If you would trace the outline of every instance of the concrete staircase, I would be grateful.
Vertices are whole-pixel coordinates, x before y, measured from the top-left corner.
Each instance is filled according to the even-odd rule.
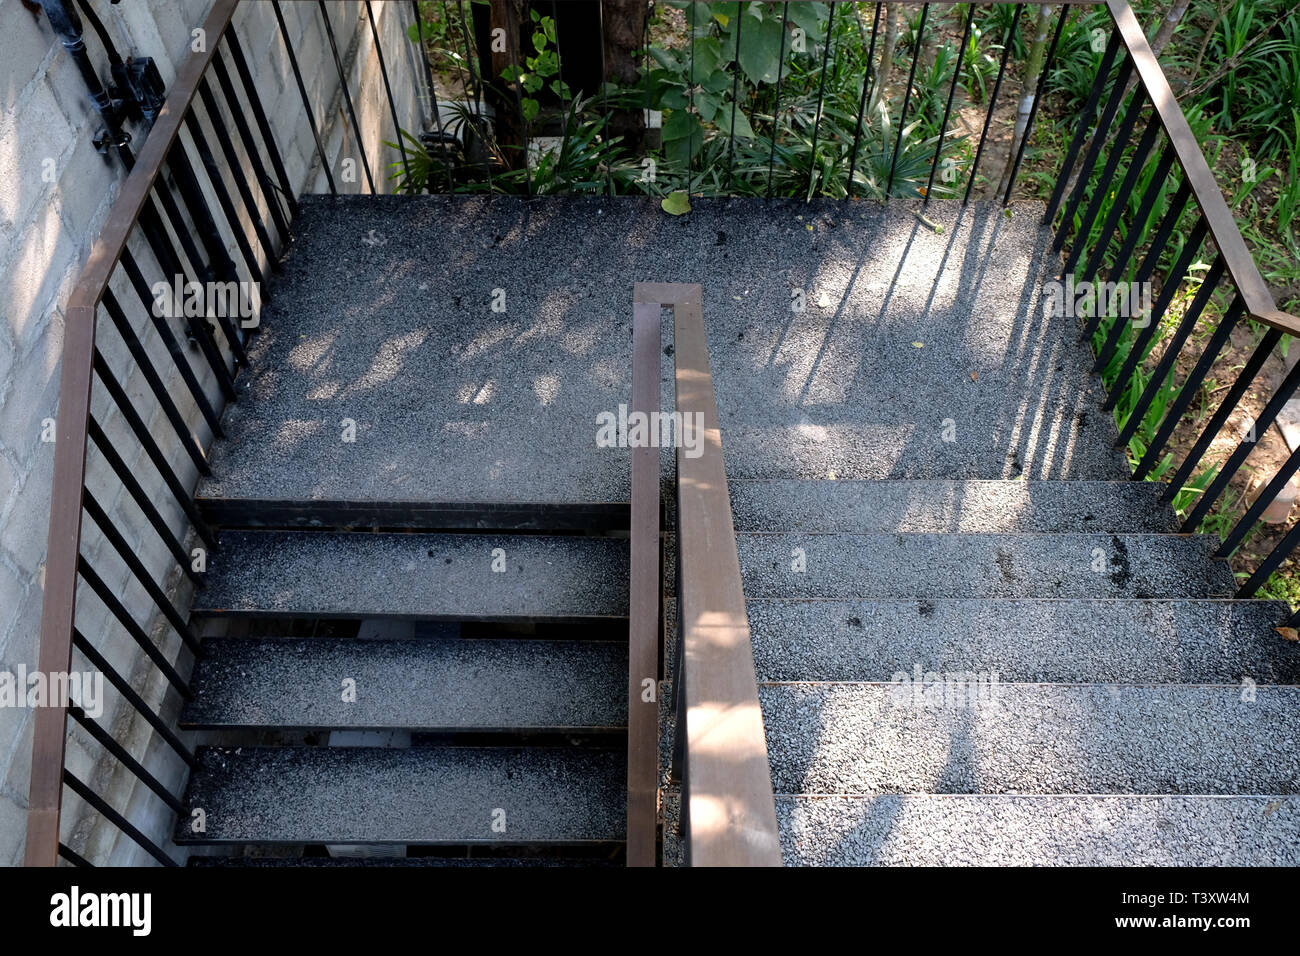
[[[632,282],[700,281],[786,863],[790,864],[1121,863],[1298,862],[1300,769],[1294,733],[1300,655],[1274,631],[1286,608],[1270,602],[1232,602],[1233,577],[1205,539],[1177,535],[1153,485],[1132,483],[1075,331],[1040,309],[1048,254],[1035,207],[930,206],[924,224],[911,204],[704,202],[678,220],[639,200],[308,197],[270,302],[199,502],[222,536],[193,613],[207,635],[182,723],[203,743],[176,837],[202,861],[360,865],[376,855],[404,865],[617,862],[624,837],[629,454],[594,446],[596,415],[630,400]],[[976,674],[970,706],[928,706],[924,693],[928,672]],[[671,338],[665,339],[662,407],[671,409]]]

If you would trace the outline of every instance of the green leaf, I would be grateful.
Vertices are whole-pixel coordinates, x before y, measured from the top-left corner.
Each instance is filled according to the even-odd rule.
[[[692,211],[687,193],[679,190],[671,193],[661,201],[661,208],[670,215],[679,216]]]
[[[707,37],[694,40],[693,45],[694,67],[694,77],[699,78],[714,73],[726,61],[723,54],[721,42],[717,37]],[[687,69],[687,79],[691,76],[689,63]]]
[[[539,109],[539,104],[536,100],[529,98],[522,98],[521,103],[522,111],[526,122],[530,122],[538,115]]]
[[[755,134],[743,110],[736,108],[734,112],[735,122],[735,135],[738,137],[751,139],[755,138]],[[730,135],[732,131],[732,113],[731,104],[724,104],[717,114],[716,123],[720,130]]]
[[[701,93],[695,97],[695,105],[698,111],[700,118],[703,122],[712,122],[722,102],[720,95]]]
[[[790,4],[788,11],[789,18],[797,25],[804,30],[806,38],[811,41],[821,41],[824,35],[828,12],[827,4],[819,2],[798,2]]]
[[[710,93],[718,93],[731,90],[733,84],[733,77],[727,70],[716,70],[698,81],[701,88]]]
[[[662,126],[662,138],[665,142],[675,140],[683,139],[693,134],[699,127],[698,121],[684,109],[674,109]]]
[[[780,61],[783,27],[775,18],[760,22],[747,24],[742,31],[740,46],[740,66],[752,83],[776,83]]]

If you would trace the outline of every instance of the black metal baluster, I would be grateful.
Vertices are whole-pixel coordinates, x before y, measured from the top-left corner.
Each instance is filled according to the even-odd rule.
[[[162,453],[146,425],[133,406],[124,390],[111,371],[97,347],[93,357],[93,366],[126,421],[169,489],[190,520],[200,538],[210,547],[215,543],[215,535],[203,520],[187,491],[179,481],[166,456]]]
[[[144,490],[129,467],[118,453],[95,419],[91,417],[88,421],[88,435],[112,469],[117,477],[187,576],[199,588],[205,584],[192,567],[190,554],[179,541],[159,512],[153,500]]]
[[[197,759],[156,711],[147,704],[126,679],[113,668],[108,660],[99,653],[84,634],[74,627],[72,638],[73,645],[99,673],[103,673],[108,681],[150,725],[181,759],[191,768],[197,766]]]
[[[741,28],[744,18],[744,8],[742,4],[737,13],[736,26],[735,59],[733,81],[731,120],[728,148],[727,171],[724,186],[724,192],[729,191],[734,165],[735,121],[738,101],[738,93],[741,69],[740,62]]]
[[[908,108],[923,39],[924,30],[929,8],[929,3],[923,5],[913,53],[913,58],[901,108],[896,140],[892,156],[885,194],[887,200],[891,194],[893,183],[907,115]],[[942,135],[939,142],[942,143]]]
[[[423,19],[419,7],[419,0],[411,0],[412,7],[420,55],[424,69],[430,100],[431,112],[439,138],[443,135],[444,129],[438,104],[436,85],[431,63],[428,56],[423,29]],[[444,162],[447,174],[448,193],[454,193],[455,189],[452,173],[451,162],[448,160]],[[440,139],[440,149],[444,149]],[[425,187],[431,187],[431,183]]]
[[[108,751],[129,771],[165,802],[173,811],[179,814],[183,812],[183,804],[166,787],[106,731],[102,728],[77,705],[69,702],[67,710],[74,720]]]
[[[1056,30],[1043,63],[1034,99],[1022,138],[1019,145],[1003,202],[1004,206],[1009,204],[1019,173],[1030,137],[1034,128],[1035,119],[1045,92],[1046,83],[1053,65],[1060,40],[1067,22],[1069,11],[1068,7],[1062,7],[1060,13]]]
[[[398,145],[407,181],[411,179],[411,170],[402,134],[402,130],[396,109],[385,58],[383,52],[382,43],[373,14],[373,9],[370,0],[365,0],[365,7],[376,52],[382,80],[385,90],[394,126],[394,140]]]
[[[856,160],[860,143],[866,105],[878,74],[874,66],[874,54],[882,6],[878,1],[875,5],[872,34],[867,53],[867,66],[868,74],[864,78],[851,153],[846,190],[846,200],[853,197],[854,174],[856,170]],[[784,28],[782,41],[784,43]]]
[[[247,100],[251,108],[273,169],[277,177],[283,198],[288,206],[291,218],[298,215],[298,204],[280,152],[275,140],[256,86],[236,33],[232,28],[224,36]]]
[[[284,17],[278,0],[272,0],[272,4],[286,49],[288,58],[315,143],[319,160],[326,177],[330,193],[336,196],[338,191],[315,117],[313,108],[304,83],[298,61]]]
[[[124,249],[120,258],[120,263],[137,295],[141,304],[151,316],[155,329],[172,359],[205,421],[215,437],[225,437],[219,417],[209,401],[191,366],[179,342],[173,335],[167,324],[167,317],[158,315],[154,307],[154,299],[150,287],[129,250]]]
[[[260,188],[277,231],[282,241],[287,241],[289,234],[289,226],[278,195],[273,186],[263,163],[258,145],[247,122],[243,108],[222,58],[218,53],[212,61],[215,76],[244,149],[247,164]],[[249,209],[250,216],[261,217],[260,208],[255,205]],[[206,76],[203,85],[208,85]]]
[[[830,49],[833,37],[833,23],[835,11],[835,2],[830,2],[829,7],[827,28],[818,91],[818,100],[815,115],[809,173],[806,198],[811,198],[813,190],[813,183],[817,168],[817,148],[820,124],[823,109],[825,94],[825,82],[829,58]]]
[[[1244,302],[1238,295],[1220,322],[1193,370],[1186,380],[1133,475],[1133,480],[1143,480],[1155,466],[1166,443],[1197,393],[1206,376],[1228,341],[1244,311]]]
[[[1133,65],[1131,58],[1125,58],[1120,64],[1111,95],[1098,122],[1098,126],[1086,154],[1052,246],[1053,252],[1059,252],[1073,231],[1073,218],[1080,205],[1103,146],[1106,144],[1114,117],[1125,96],[1124,90]],[[1118,155],[1122,150],[1112,150],[1108,166],[1118,161]],[[1135,99],[1144,96],[1144,89],[1139,85],[1134,94]]]
[[[783,9],[778,65],[778,75],[776,84],[769,161],[769,173],[766,196],[770,199],[772,195],[774,164],[777,138],[779,130],[780,114],[780,101],[785,51],[785,44],[788,27],[788,12],[789,2],[784,2]],[[879,16],[879,8],[881,4],[877,3],[877,19]],[[851,188],[852,171],[852,166],[850,172],[850,186]]]
[[[1016,7],[1013,20],[1004,39],[1004,47],[997,76],[990,97],[980,139],[970,171],[967,186],[963,198],[963,205],[968,204],[975,181],[1002,83],[1024,5],[1020,3]]]
[[[930,200],[937,168],[948,129],[948,125],[963,62],[965,49],[972,31],[974,17],[977,7],[976,3],[971,3],[962,38],[958,51],[958,56],[940,128],[939,138],[932,161],[923,203],[927,205]],[[861,123],[861,106],[860,104],[859,127]],[[855,155],[856,153],[856,135],[855,137]]]
[[[206,476],[211,474],[210,466],[202,447],[177,407],[150,358],[112,292],[106,288],[101,302],[158,402],[181,444],[201,474]]]
[[[1239,600],[1253,597],[1276,569],[1293,553],[1300,542],[1300,522],[1297,522],[1240,588],[1235,596]],[[1300,611],[1288,620],[1288,625],[1294,627],[1300,624]],[[1292,453],[1294,458],[1297,453]]]
[[[199,654],[199,642],[182,615],[176,610],[129,543],[88,488],[83,488],[83,507],[142,587],[185,644],[195,654]]]
[[[1085,265],[1080,281],[1091,281],[1095,278],[1114,237],[1121,217],[1128,204],[1128,200],[1160,132],[1161,125],[1154,121],[1149,124],[1137,146],[1124,178],[1114,197],[1096,244]]]
[[[346,72],[340,56],[335,36],[324,1],[317,0],[319,9],[333,57],[347,114],[350,120],[371,194],[376,194],[373,178],[363,142],[363,133],[356,118],[355,110],[347,81]]]
[[[223,178],[220,167],[212,153],[195,112],[192,108],[186,113],[185,124],[194,143],[223,214],[230,226],[233,236],[251,276],[260,286],[264,281],[264,276],[257,257],[245,233]]]
[[[1139,400],[1135,405],[1116,443],[1120,448],[1126,446],[1145,418],[1150,405],[1166,377],[1171,373],[1174,363],[1204,310],[1212,297],[1225,270],[1225,264],[1222,256],[1218,256],[1203,279],[1198,293],[1180,321],[1176,331],[1167,343],[1164,352]]]
[[[1192,533],[1200,524],[1256,445],[1257,440],[1273,423],[1284,404],[1292,397],[1300,383],[1300,364],[1296,365],[1288,374],[1253,424],[1253,435],[1241,440],[1204,493],[1180,530],[1181,533]]]
[[[1080,115],[1075,134],[1060,169],[1059,176],[1048,204],[1043,223],[1050,224],[1054,219],[1079,153],[1081,149],[1107,81],[1120,44],[1120,38],[1117,31],[1112,31],[1088,99]]]
[[[142,849],[166,867],[175,867],[179,865],[173,860],[137,828],[80,780],[65,767],[63,773],[64,783],[84,801],[112,823]]]
[[[1085,244],[1102,206],[1110,192],[1111,185],[1140,113],[1146,101],[1144,89],[1140,86],[1135,91],[1110,151],[1106,164],[1097,183],[1091,200],[1079,227],[1076,240],[1072,245],[1062,269],[1061,278],[1073,272],[1082,253]],[[1113,199],[1113,207],[1121,207],[1128,196],[1116,194]],[[1153,119],[1150,127],[1155,127],[1159,124]],[[1134,164],[1138,162],[1139,157],[1134,156]]]

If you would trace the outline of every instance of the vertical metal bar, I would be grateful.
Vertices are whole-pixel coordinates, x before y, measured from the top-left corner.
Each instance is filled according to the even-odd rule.
[[[971,3],[962,38],[958,50],[958,56],[940,128],[939,138],[935,149],[924,197],[924,205],[930,201],[936,172],[947,131],[952,108],[964,58],[964,54],[973,26],[974,16],[977,8],[975,3]],[[861,106],[860,104],[859,127],[861,123]],[[856,134],[855,136],[855,156],[856,154]]]
[[[147,427],[130,401],[126,393],[112,373],[98,348],[94,349],[93,366],[139,442],[200,536],[210,547],[214,543],[215,537],[199,514],[189,494],[181,484],[166,456],[162,453]]]
[[[1151,472],[1169,438],[1199,389],[1201,384],[1226,344],[1244,311],[1244,301],[1237,295],[1206,346],[1197,364],[1186,380],[1133,475],[1133,480],[1142,480]]]
[[[696,114],[694,100],[695,82],[696,4],[692,3],[688,6],[689,20],[689,64],[688,111],[693,118]],[[686,192],[689,199],[691,191],[692,175],[693,171],[694,137],[695,121],[688,122],[688,146],[686,184]]]
[[[419,50],[429,92],[431,112],[434,120],[435,127],[441,137],[444,131],[437,99],[437,90],[431,63],[426,49],[423,28],[423,19],[419,7],[419,0],[411,0],[414,20],[416,28]],[[454,194],[454,184],[452,176],[451,162],[444,162],[447,174],[448,192]]]
[[[483,122],[482,103],[482,83],[475,73],[474,56],[470,44],[470,36],[472,32],[472,10],[467,13],[463,0],[457,0],[458,11],[461,17],[463,38],[465,42],[467,68],[471,82],[463,84],[467,90],[473,91],[477,121],[476,133],[487,149],[488,140]],[[489,191],[493,190],[490,156],[484,166],[488,179]],[[444,3],[444,15],[448,16],[445,1]]]
[[[58,856],[66,860],[74,866],[81,868],[94,868],[92,864],[79,854],[74,851],[64,843],[59,842],[58,847]]]
[[[376,50],[378,62],[394,126],[394,140],[397,142],[408,181],[410,180],[411,170],[402,135],[402,130],[396,109],[380,36],[376,25],[370,0],[365,0],[365,8]]]
[[[1059,252],[1066,240],[1073,233],[1073,218],[1080,205],[1103,146],[1107,143],[1111,125],[1125,95],[1125,87],[1132,70],[1132,60],[1126,57],[1121,63],[1109,98],[1101,116],[1080,170],[1052,247],[1054,252]],[[1145,96],[1140,84],[1134,94],[1135,98]],[[1111,150],[1111,161],[1117,161],[1117,150]]]
[[[1061,274],[1061,278],[1074,271],[1103,203],[1110,193],[1110,187],[1130,138],[1138,117],[1145,103],[1145,91],[1139,86],[1134,92],[1120,128],[1110,148],[1108,159],[1093,192],[1093,196],[1081,222],[1074,242],[1067,256]],[[1121,205],[1127,196],[1115,195],[1113,205]],[[1158,122],[1153,118],[1150,127],[1158,127]],[[1062,232],[1069,219],[1062,223]],[[1059,240],[1063,233],[1058,233]]]
[[[1112,31],[1088,99],[1080,115],[1076,131],[1063,163],[1043,220],[1043,224],[1050,224],[1054,219],[1074,166],[1075,161],[1082,146],[1103,91],[1120,44],[1120,38],[1117,31]]]
[[[132,573],[185,644],[197,655],[200,643],[185,620],[172,604],[127,540],[88,488],[83,495],[83,507]]]
[[[272,0],[272,5],[285,46],[292,71],[316,146],[317,154],[326,177],[330,193],[336,196],[338,191],[320,135],[313,108],[303,80],[300,68],[280,5],[279,0]]]
[[[74,704],[69,704],[68,711],[75,721],[118,760],[133,775],[147,786],[175,812],[179,814],[183,812],[183,805],[166,787],[106,731],[85,713],[82,708]]]
[[[180,345],[168,326],[166,317],[159,315],[153,307],[153,298],[150,287],[129,250],[123,249],[120,259],[120,263],[134,289],[141,304],[149,313],[157,332],[191,394],[202,416],[215,437],[225,437],[219,418],[208,399]]]
[[[246,119],[243,108],[223,60],[219,54],[212,61],[215,76],[245,150],[247,161],[264,197],[271,217],[282,241],[287,240],[289,233],[289,226],[277,194],[263,163],[260,150]],[[257,207],[252,207],[249,214],[260,213]],[[208,85],[205,77],[204,87]]]
[[[923,39],[924,30],[929,8],[929,3],[923,5],[915,44],[914,51],[903,102],[901,108],[896,140],[892,156],[885,194],[886,199],[890,197],[903,136],[908,108]]]
[[[1120,187],[1116,192],[1095,246],[1086,263],[1081,281],[1091,281],[1095,278],[1116,231],[1122,214],[1127,207],[1129,198],[1161,129],[1159,122],[1153,121],[1147,127],[1136,148]]]
[[[1144,357],[1158,329],[1166,311],[1197,255],[1204,240],[1208,227],[1207,221],[1202,216],[1193,228],[1192,232],[1170,274],[1165,277],[1160,296],[1153,306],[1152,314],[1131,347],[1117,379],[1107,399],[1103,404],[1103,410],[1109,411],[1113,409],[1132,375]],[[1103,367],[1100,358],[1094,371],[1100,373]],[[1140,287],[1147,280],[1140,280],[1136,283]]]
[[[238,214],[221,174],[221,170],[207,142],[194,110],[188,110],[185,117],[185,123],[194,143],[220,206],[251,276],[260,286],[264,281],[264,276],[257,258],[239,220]],[[246,363],[246,354],[240,361]]]
[[[731,120],[728,148],[727,170],[724,188],[724,192],[730,188],[734,163],[735,121],[738,99],[738,93],[741,68],[739,59],[741,42],[742,25],[744,20],[744,9],[742,5],[738,11],[736,23],[735,61],[733,81]]]
[[[111,822],[141,848],[147,852],[165,867],[175,867],[179,865],[166,854],[137,828],[130,823],[124,816],[114,809],[75,776],[71,771],[63,768],[63,779],[72,790],[99,813]]]
[[[596,7],[601,39],[600,45],[601,77],[600,94],[601,98],[604,122],[605,138],[609,137],[611,133],[611,119],[607,89],[608,71],[606,60],[606,29],[604,15],[603,2],[597,1]],[[606,164],[606,173],[607,189],[610,196],[614,196],[614,186],[610,164]]]
[[[189,701],[193,695],[185,681],[156,646],[114,592],[92,567],[83,555],[78,561],[78,569],[82,579],[86,582],[137,644],[151,660],[171,685]]]
[[[288,206],[291,217],[296,217],[298,213],[298,204],[280,152],[276,143],[258,91],[235,30],[231,28],[224,36],[256,123],[266,148],[267,154],[278,179],[281,192]]]
[[[210,475],[211,469],[200,443],[179,411],[148,354],[139,340],[111,290],[105,290],[102,304],[127,347],[138,368],[145,378],[164,413],[174,430],[177,438],[201,474]]]
[[[789,2],[784,2],[783,8],[778,68],[769,159],[769,172],[767,190],[767,198],[771,198],[772,194],[775,153],[780,119],[780,98],[783,79],[783,72],[786,36],[788,28],[788,12]],[[850,175],[850,185],[851,187],[852,170],[851,166]],[[879,15],[879,4],[877,4],[877,18]]]
[[[108,463],[120,481],[189,578],[198,588],[203,586],[202,580],[192,568],[190,554],[182,545],[158,511],[153,500],[143,489],[131,470],[117,452],[96,420],[92,417],[87,420],[88,436]]]
[[[347,80],[346,73],[339,52],[334,32],[323,0],[316,0],[324,25],[326,34],[335,63],[346,110],[351,123],[371,194],[376,194],[373,178],[364,147],[363,134],[356,117],[355,111]]]
[[[1300,542],[1300,523],[1296,523],[1273,550],[1240,588],[1235,596],[1240,601],[1254,596],[1260,588],[1283,561],[1293,553]],[[1300,619],[1300,613],[1288,620],[1289,625],[1294,627]]]
[[[1167,342],[1164,352],[1139,400],[1135,405],[1117,441],[1118,447],[1124,447],[1133,436],[1144,419],[1152,401],[1161,388],[1181,350],[1215,291],[1226,267],[1222,256],[1217,256],[1203,280],[1196,296],[1184,315],[1174,333]]]
[[[1251,506],[1224,540],[1215,556],[1225,558],[1232,554],[1274,500],[1300,468],[1300,447],[1289,455],[1288,459],[1258,495]]]
[[[1300,382],[1300,364],[1297,364],[1288,374],[1253,424],[1254,438],[1243,438],[1198,501],[1196,506],[1180,529],[1181,533],[1190,533],[1196,529],[1255,447],[1257,439],[1272,425],[1283,405],[1291,398]]]
[[[823,109],[825,92],[825,82],[829,58],[829,54],[833,36],[833,23],[835,11],[835,2],[830,2],[829,7],[827,29],[818,89],[818,101],[815,115],[814,128],[810,158],[810,166],[806,198],[811,198],[813,187],[813,181],[817,167],[817,147],[820,123]]]
[[[121,676],[80,631],[74,628],[72,636],[72,644],[98,672],[103,673],[105,677],[186,764],[193,769],[197,764],[197,758],[180,740],[176,734],[154,709],[150,707],[125,678]]]
[[[870,90],[879,74],[874,65],[874,53],[881,13],[882,3],[876,2],[871,37],[867,55],[867,74],[864,78],[853,142],[846,189],[846,200],[853,196],[853,181],[856,170],[856,158],[858,153],[866,105],[870,95]],[[784,24],[782,42],[784,44]]]
[[[1172,204],[1151,244],[1150,249],[1135,278],[1139,284],[1149,279],[1166,247],[1167,243],[1185,208],[1190,192],[1190,188],[1186,180],[1176,194]],[[1093,372],[1100,372],[1108,363],[1118,343],[1124,324],[1117,322],[1112,328],[1106,342],[1093,367]],[[1119,273],[1112,270],[1112,275],[1119,281]]]
[[[1184,485],[1214,440],[1267,359],[1283,336],[1280,330],[1270,328],[1239,373],[1230,389],[1190,450],[1161,498],[1162,503],[1170,503],[1179,489]]]
[[[1016,7],[1013,20],[1004,39],[1004,49],[994,87],[991,93],[979,144],[971,168],[967,186],[963,198],[963,205],[968,203],[976,178],[1000,90],[1024,5],[1020,2]]]
[[[1003,202],[1004,206],[1009,203],[1019,173],[1041,101],[1045,93],[1046,83],[1055,59],[1055,55],[1069,15],[1069,8],[1062,5],[1057,27],[1042,67],[1034,99],[1026,125],[1015,159]]]

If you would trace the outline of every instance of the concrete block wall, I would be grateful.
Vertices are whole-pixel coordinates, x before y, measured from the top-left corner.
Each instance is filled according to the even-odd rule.
[[[0,55],[10,66],[1,82],[0,159],[12,175],[0,177],[0,558],[0,670],[36,665],[54,443],[41,441],[42,426],[57,415],[64,305],[125,176],[119,164],[97,154],[90,142],[99,124],[80,77],[36,5],[25,0],[0,0]],[[393,190],[388,164],[400,157],[381,142],[397,138],[364,3],[336,0],[326,3],[361,132],[350,129],[334,59],[316,3],[280,4],[327,155],[319,157],[273,7],[268,2],[243,2],[233,21],[295,192],[326,192],[325,163],[342,192],[369,192],[361,158],[363,148],[379,193]],[[94,0],[121,54],[153,56],[169,87],[212,0]],[[172,821],[164,804],[70,719],[66,766],[151,837],[164,844]],[[144,564],[182,610],[190,603],[187,582],[168,550],[101,455],[91,448],[86,484]],[[173,721],[179,702],[164,678],[84,582],[78,594],[77,625],[142,697]],[[31,711],[0,707],[0,865],[22,862],[31,757]],[[415,46],[406,37],[412,6],[401,0],[372,2],[400,125],[415,133],[423,128],[427,99]],[[199,475],[102,307],[95,341],[182,484],[192,490]],[[190,665],[180,640],[92,520],[84,518],[82,553],[183,674]],[[115,405],[97,384],[91,410],[151,501],[187,547],[195,547],[185,516]],[[110,287],[175,402],[205,448],[213,439],[152,321],[119,267]],[[185,766],[146,722],[108,686],[101,723],[173,791],[183,786]],[[142,864],[151,858],[65,789],[62,839],[97,864]],[[266,194],[253,180],[235,124],[214,80],[223,121],[237,145],[240,175],[247,176],[262,219],[277,244]],[[213,374],[199,351],[186,347],[188,361],[210,403],[220,411],[222,400]],[[128,247],[150,282],[168,278],[137,231]],[[182,136],[217,219],[221,212],[186,132]],[[259,248],[232,177],[225,179],[252,248]],[[87,28],[87,47],[105,80],[108,64],[97,39]],[[250,278],[229,228],[221,234],[244,279]],[[197,112],[214,154],[225,165],[206,110]],[[237,106],[257,130],[241,89]],[[185,345],[185,329],[171,320],[173,333]],[[73,668],[84,671],[90,665],[74,652]],[[141,147],[147,131],[134,128],[134,146]],[[350,158],[356,177],[344,175]]]

